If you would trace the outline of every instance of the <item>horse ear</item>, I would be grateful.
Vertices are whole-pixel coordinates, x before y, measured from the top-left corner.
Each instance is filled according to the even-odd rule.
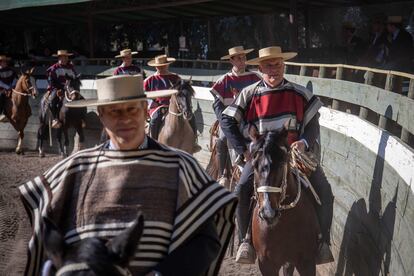
[[[80,79],[82,75],[80,72],[77,76],[76,74],[76,79]]]
[[[43,221],[42,238],[44,247],[47,254],[49,258],[51,258],[54,264],[57,265],[61,264],[64,251],[65,245],[64,239],[61,233],[55,224],[50,220],[46,217],[43,217]]]
[[[142,213],[140,212],[132,225],[127,229],[117,236],[108,241],[106,245],[108,249],[108,251],[112,253],[117,259],[116,261],[121,265],[127,265],[129,261],[134,255],[136,251],[138,244],[143,232],[144,225],[144,221]]]
[[[189,79],[189,84],[192,85],[192,74]]]
[[[255,124],[250,124],[248,128],[249,137],[250,137],[253,142],[257,141],[259,139],[260,135],[258,130]]]
[[[26,74],[31,75],[33,74],[31,73],[33,73],[35,68],[33,66],[31,69],[26,71]]]

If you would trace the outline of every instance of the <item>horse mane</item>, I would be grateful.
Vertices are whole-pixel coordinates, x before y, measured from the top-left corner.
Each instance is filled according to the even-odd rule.
[[[185,97],[193,97],[195,93],[195,92],[192,86],[191,87],[191,82],[186,80],[179,80],[173,87],[173,88],[178,90],[177,96],[178,95],[184,94]]]
[[[257,156],[257,153],[262,152],[265,156],[270,158],[272,160],[276,160],[280,162],[285,162],[287,159],[289,146],[287,141],[287,137],[288,131],[284,128],[274,131],[269,131],[260,137],[254,142],[253,142],[251,146],[251,150],[252,156]]]

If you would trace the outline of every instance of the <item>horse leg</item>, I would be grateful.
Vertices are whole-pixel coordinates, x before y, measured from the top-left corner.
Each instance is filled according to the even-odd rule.
[[[59,152],[62,157],[66,156],[65,155],[63,146],[62,141],[62,127],[61,127],[57,129],[57,137],[59,148]]]
[[[42,158],[46,156],[45,155],[43,149],[43,140],[46,138],[44,137],[45,133],[46,127],[44,123],[42,122],[40,122],[40,124],[37,135],[37,141],[39,154],[40,155],[38,156]]]
[[[316,265],[315,260],[307,260],[297,265],[296,268],[298,271],[299,275],[304,276],[315,276],[316,274]]]
[[[258,263],[260,271],[263,276],[274,276],[278,275],[281,265],[273,262],[269,259],[265,257],[263,258],[258,257]]]
[[[20,130],[18,133],[19,137],[18,139],[18,143],[15,151],[17,155],[18,154],[23,154],[22,146],[22,142],[24,137],[24,133],[23,130]]]
[[[283,268],[283,272],[284,276],[293,276],[294,270],[295,267],[292,264],[288,263],[284,265]]]
[[[82,150],[84,147],[85,135],[84,137],[83,127],[81,126],[77,128],[77,131],[79,138],[78,148],[77,151]]]
[[[69,140],[68,133],[68,129],[65,125],[65,127],[63,127],[64,141],[64,157],[67,157],[68,155]]]

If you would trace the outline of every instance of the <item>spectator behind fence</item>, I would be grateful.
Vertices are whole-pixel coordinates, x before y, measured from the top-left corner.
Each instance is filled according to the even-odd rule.
[[[387,61],[385,65],[385,68],[390,70],[403,71],[409,72],[413,71],[413,58],[414,54],[413,39],[410,33],[409,33],[403,28],[402,21],[402,16],[388,16],[386,27],[388,32],[388,54]]]

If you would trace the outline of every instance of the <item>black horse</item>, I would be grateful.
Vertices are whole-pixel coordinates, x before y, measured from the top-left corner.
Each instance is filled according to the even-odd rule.
[[[83,99],[85,98],[80,93],[81,81],[80,79],[80,74],[73,78],[67,75],[66,76],[66,82],[62,96],[62,106],[59,113],[59,119],[61,123],[61,127],[57,129],[57,138],[59,145],[60,154],[64,157],[68,156],[68,152],[67,152],[69,144],[68,129],[74,127],[79,137],[79,149],[81,149],[85,139],[83,129],[85,126],[85,120],[87,112],[87,108],[66,108],[65,103]],[[41,102],[40,125],[38,131],[38,142],[39,156],[44,158],[43,142],[46,137],[48,126],[50,131],[49,123],[51,112],[49,112],[49,101],[46,93]],[[64,145],[62,143],[62,132],[65,138]]]

